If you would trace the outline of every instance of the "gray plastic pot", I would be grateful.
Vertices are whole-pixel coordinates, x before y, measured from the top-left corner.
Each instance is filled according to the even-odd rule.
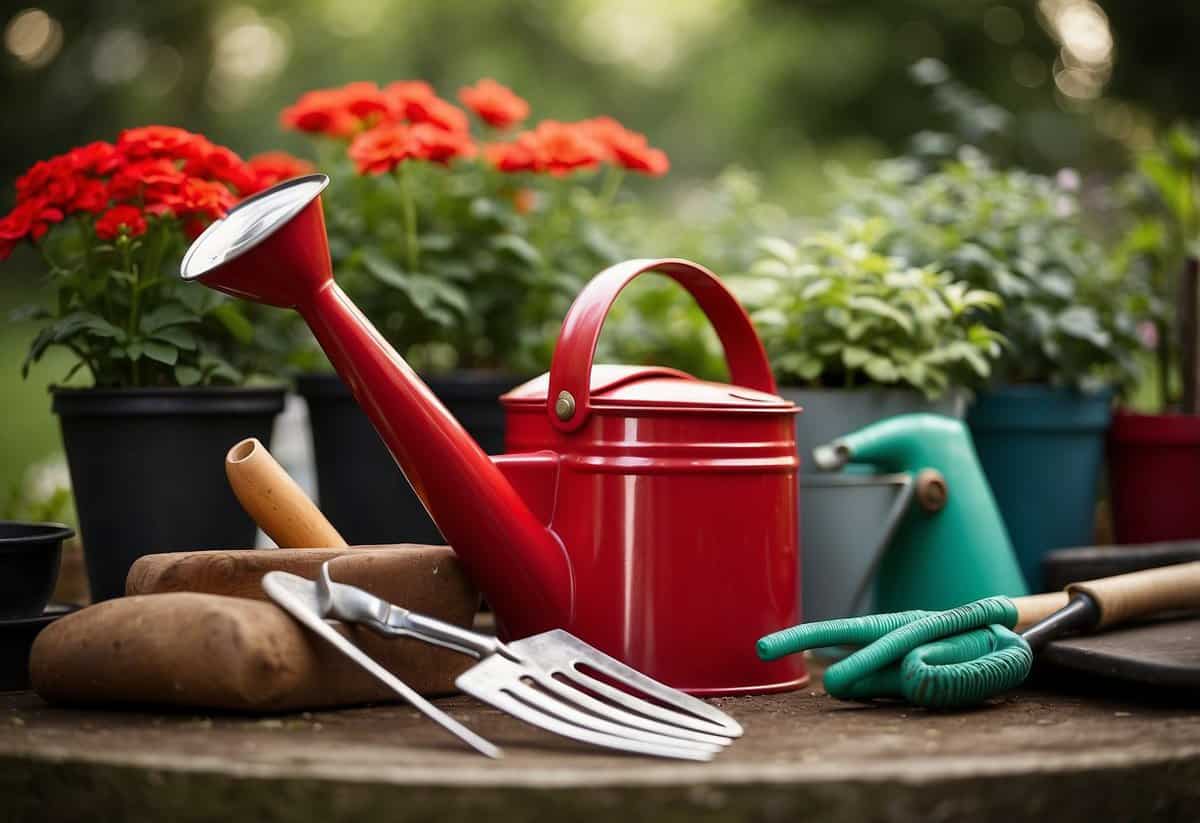
[[[966,410],[966,393],[957,391],[932,402],[917,391],[874,387],[859,389],[815,389],[784,387],[779,393],[804,408],[797,418],[797,445],[801,462],[799,492],[802,570],[802,615],[808,621],[845,617],[865,611],[869,605],[869,593],[875,569],[911,499],[911,483],[908,475],[878,475],[848,472],[833,474],[817,474],[812,466],[812,449],[887,417],[911,413],[935,413],[962,419]]]
[[[908,474],[882,475],[829,474],[805,476],[800,499],[800,517],[802,538],[802,614],[805,622],[853,616],[868,611],[871,588],[876,568],[913,499],[913,480]]]

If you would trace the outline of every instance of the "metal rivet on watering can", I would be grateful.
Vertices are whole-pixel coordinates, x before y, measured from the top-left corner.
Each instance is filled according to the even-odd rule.
[[[555,405],[555,412],[558,418],[562,421],[570,420],[574,415],[576,406],[574,397],[570,392],[563,390],[558,394]]]
[[[942,474],[935,469],[930,468],[920,471],[916,480],[916,497],[920,506],[927,511],[933,513],[937,512],[944,508],[948,499],[948,487]]]

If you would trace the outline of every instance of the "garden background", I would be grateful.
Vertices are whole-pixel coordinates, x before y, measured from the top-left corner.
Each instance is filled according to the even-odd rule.
[[[707,197],[712,180],[732,167],[748,171],[764,199],[798,216],[821,216],[834,208],[828,174],[833,167],[864,171],[874,160],[904,151],[916,133],[946,128],[946,102],[914,82],[909,68],[926,57],[941,61],[959,83],[980,93],[961,108],[979,118],[975,126],[996,157],[1041,172],[1078,169],[1085,191],[1123,173],[1133,152],[1149,147],[1162,126],[1200,118],[1200,65],[1190,41],[1200,22],[1200,5],[1175,2],[1044,0],[1036,3],[930,0],[838,2],[834,0],[524,0],[520,2],[380,0],[310,0],[268,3],[181,0],[173,2],[50,3],[1,11],[0,209],[12,205],[12,180],[32,162],[91,140],[112,140],[123,127],[151,123],[182,125],[248,155],[277,147],[306,154],[307,141],[278,127],[278,112],[305,90],[360,80],[424,79],[446,94],[488,75],[515,88],[536,110],[567,120],[605,112],[649,136],[671,156],[672,172],[660,181],[640,181],[646,227],[659,254],[680,252],[670,233]],[[33,464],[52,459],[61,448],[46,387],[63,376],[65,358],[48,355],[23,381],[19,368],[35,325],[10,321],[0,326],[0,504]],[[37,297],[39,261],[23,248],[0,271],[0,314]]]

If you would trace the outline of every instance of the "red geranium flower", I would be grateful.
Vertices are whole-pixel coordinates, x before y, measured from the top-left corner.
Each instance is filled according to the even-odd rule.
[[[543,157],[543,153],[535,135],[531,132],[522,132],[511,142],[486,145],[484,152],[487,160],[499,170],[507,173],[544,171],[546,167]]]
[[[96,141],[71,150],[67,155],[76,170],[96,176],[106,176],[112,173],[124,162],[124,158],[112,144],[101,141]]]
[[[346,85],[339,90],[342,107],[354,117],[366,121],[373,117],[380,118],[388,118],[391,113],[391,107],[388,100],[376,84],[371,82],[354,82]]]
[[[146,231],[147,225],[141,210],[133,206],[127,205],[118,205],[107,211],[96,222],[94,228],[97,237],[104,240],[112,240],[123,233],[130,237],[140,236]]]
[[[51,224],[58,223],[64,219],[64,212],[41,199],[30,199],[20,203],[7,215],[0,220],[0,259],[7,258],[18,241],[27,238],[33,240],[40,239],[48,230]]]
[[[116,145],[116,150],[130,159],[160,158],[189,159],[202,157],[212,145],[206,138],[180,128],[168,126],[154,125],[124,130],[119,136]]]
[[[183,170],[187,175],[225,182],[235,187],[239,193],[246,194],[252,189],[255,183],[255,177],[240,156],[226,147],[214,145],[210,143],[196,157],[185,164]]]
[[[284,152],[268,152],[253,157],[247,163],[247,167],[254,176],[255,181],[249,193],[257,193],[285,180],[311,173],[315,170],[311,163]]]
[[[476,148],[469,135],[462,132],[448,131],[428,123],[418,123],[409,128],[410,137],[416,142],[415,154],[422,159],[445,165],[451,160],[457,157],[473,157],[476,153]]]
[[[222,218],[235,203],[237,199],[229,189],[221,183],[193,177],[188,177],[184,183],[172,205],[172,211],[179,217],[195,217],[211,220]]]
[[[345,96],[340,89],[322,89],[308,92],[302,95],[295,104],[284,109],[281,115],[281,122],[286,128],[334,137],[344,138],[352,135],[358,131],[362,123],[344,107]]]
[[[16,181],[17,203],[29,200],[37,200],[48,205],[65,207],[72,202],[76,195],[78,187],[78,178],[70,158],[66,155],[59,155],[48,160],[35,163],[29,170]]]
[[[406,110],[409,103],[426,100],[437,97],[436,92],[430,84],[422,81],[397,81],[389,84],[382,89],[382,93],[389,106],[393,116],[397,119],[403,119],[407,118]]]
[[[464,132],[469,131],[469,122],[465,112],[448,102],[438,97],[430,85],[419,81],[401,81],[390,84],[384,88],[383,93],[389,102],[393,117],[398,120],[407,120],[413,123],[429,123],[449,131]]]
[[[109,193],[114,201],[130,201],[141,200],[148,204],[162,204],[175,196],[188,177],[172,160],[161,158],[141,160],[124,166],[115,173],[109,182]]]
[[[606,147],[593,138],[590,133],[579,125],[550,120],[539,122],[534,130],[520,133],[511,143],[490,145],[485,152],[489,161],[501,171],[510,172],[528,171],[549,173],[556,176],[562,176],[579,169],[593,168],[609,156]]]
[[[482,78],[474,86],[463,87],[459,93],[459,98],[470,109],[483,120],[494,127],[505,129],[525,120],[529,115],[530,109],[529,104],[510,89],[490,78]]]
[[[81,211],[92,213],[97,213],[104,210],[108,204],[109,198],[109,190],[106,182],[95,178],[84,177],[80,179],[75,195],[67,207],[67,211],[72,213]]]
[[[452,104],[435,96],[424,100],[415,100],[408,103],[405,110],[406,118],[414,123],[427,123],[448,131],[466,133],[469,129],[469,122],[467,116],[463,111]]]
[[[613,118],[604,116],[583,121],[577,125],[590,135],[607,150],[610,162],[630,170],[654,176],[661,176],[669,170],[669,160],[665,152],[649,146],[645,135],[629,130]]]
[[[544,155],[547,169],[551,174],[561,176],[577,169],[594,167],[604,159],[604,147],[596,141],[584,130],[575,125],[549,120],[539,123],[534,132]]]
[[[360,175],[370,174],[377,175],[391,171],[401,162],[419,155],[420,145],[413,135],[410,127],[404,124],[388,124],[376,127],[357,136],[349,146],[348,155],[355,164]]]

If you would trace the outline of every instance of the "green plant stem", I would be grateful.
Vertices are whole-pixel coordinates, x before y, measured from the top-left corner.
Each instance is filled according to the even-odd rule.
[[[117,241],[121,252],[123,269],[133,274],[134,280],[130,302],[130,310],[128,318],[127,333],[131,343],[135,339],[140,319],[141,270],[132,262],[131,245],[128,237],[122,235]],[[131,386],[140,386],[140,358],[131,358]]]
[[[410,273],[418,271],[419,261],[419,253],[417,229],[417,216],[412,194],[407,163],[401,163],[397,170],[397,178],[401,194],[402,208],[405,232],[405,242],[408,268]]]
[[[624,170],[618,166],[610,165],[607,169],[604,182],[598,199],[600,210],[607,210],[612,204],[622,185],[624,178]]]

